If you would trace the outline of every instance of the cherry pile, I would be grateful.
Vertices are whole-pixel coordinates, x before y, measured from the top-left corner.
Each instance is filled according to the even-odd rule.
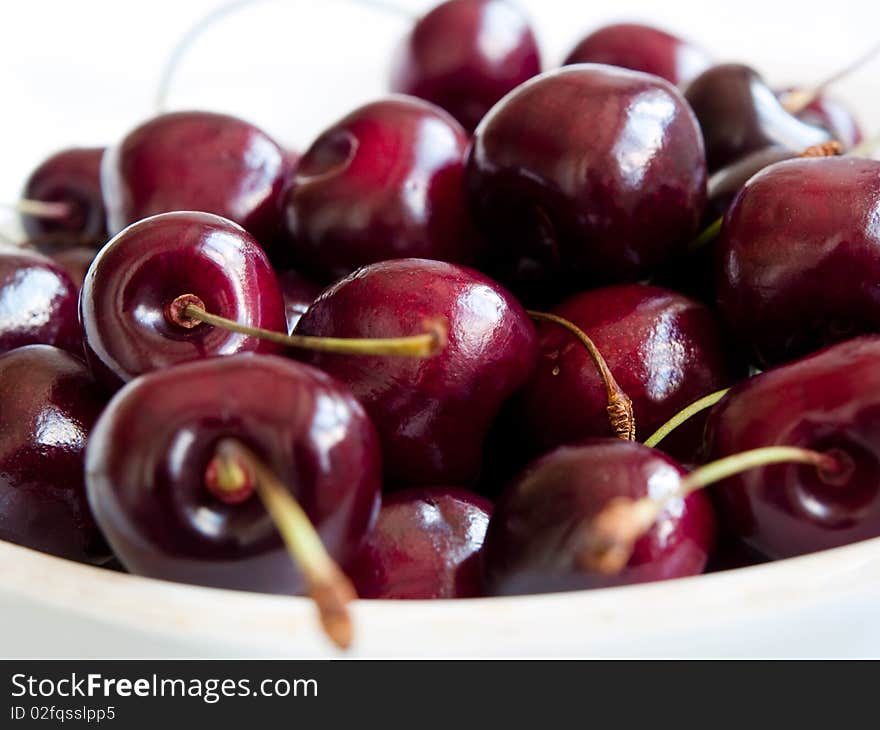
[[[209,586],[312,596],[329,637],[344,647],[354,636],[347,604],[354,598],[453,598],[595,588],[695,575],[727,562],[726,551],[776,560],[880,536],[880,171],[853,117],[820,86],[774,90],[746,64],[715,64],[707,52],[660,29],[634,24],[607,26],[583,38],[560,67],[544,70],[530,21],[506,0],[447,0],[415,23],[391,65],[391,95],[364,105],[328,127],[302,154],[286,149],[250,122],[204,110],[159,114],[104,149],[69,149],[51,156],[33,172],[16,204],[27,238],[0,247],[0,539],[99,566],[115,558],[133,574]]]

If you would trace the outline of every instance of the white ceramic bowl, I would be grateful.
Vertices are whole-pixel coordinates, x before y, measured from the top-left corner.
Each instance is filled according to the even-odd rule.
[[[795,559],[684,580],[598,591],[514,598],[429,602],[359,602],[354,609],[357,637],[350,656],[880,656],[880,543],[879,539]],[[53,657],[242,656],[331,657],[340,655],[322,636],[309,601],[170,584],[78,565],[0,542],[0,655]],[[69,144],[96,144],[114,139],[150,112],[158,66],[183,28],[218,0],[160,0],[138,7],[106,0],[15,4],[14,17],[0,18],[9,32],[0,48],[0,84],[16,101],[4,116],[4,164],[0,169],[0,200],[12,200],[33,164],[48,152]],[[243,16],[202,43],[183,67],[173,102],[223,108],[255,119],[283,139],[302,145],[339,110],[382,92],[389,39],[401,32],[401,19],[371,20],[367,33],[358,22],[320,26],[316,4],[287,0]],[[875,42],[880,9],[866,0],[811,1],[773,4],[751,0],[722,4],[628,0],[625,13],[586,9],[582,0],[526,0],[539,30],[549,65],[560,58],[582,31],[620,15],[659,22],[697,38],[724,58],[748,59],[778,84],[817,80]],[[292,22],[260,23],[260,13],[294,12],[301,26],[290,78],[253,83],[253,75],[283,51],[269,43],[258,44],[264,55],[253,58],[228,51],[229,32],[292,33]],[[854,105],[868,130],[880,130],[880,95],[875,92],[877,65],[842,84],[839,93]],[[315,98],[315,88],[323,88],[322,104],[298,114],[297,98]],[[422,8],[429,0],[399,0],[400,4]],[[322,12],[346,12],[325,0]],[[46,4],[52,7],[52,24],[45,23]],[[273,92],[285,88],[285,101]]]

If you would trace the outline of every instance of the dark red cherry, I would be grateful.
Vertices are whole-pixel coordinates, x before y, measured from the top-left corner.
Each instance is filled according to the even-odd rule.
[[[304,579],[288,556],[279,533],[256,493],[234,504],[217,498],[206,483],[206,472],[221,439],[236,439],[251,448],[290,490],[315,525],[330,556],[339,561],[352,559],[378,510],[380,468],[375,433],[361,407],[344,387],[310,367],[282,358],[249,354],[183,365],[136,379],[114,397],[94,429],[87,451],[87,479],[89,500],[99,525],[128,571],[141,575],[202,585],[280,593],[302,593]]]
[[[464,157],[469,136],[446,112],[422,100],[400,96],[362,106],[324,132],[302,156],[286,200],[286,219],[292,260],[322,282],[331,282],[366,264],[389,259],[414,256],[465,263],[476,259],[475,237],[466,207],[463,186]]]
[[[321,292],[321,287],[311,281],[293,269],[278,273],[278,280],[284,300],[288,332],[292,333],[301,317]]]
[[[470,491],[458,488],[435,487],[399,491],[385,497],[376,525],[368,536],[360,553],[348,571],[361,598],[382,599],[426,599],[475,597],[484,594],[481,563],[483,543],[492,509],[491,501]]]
[[[793,363],[762,373],[736,386],[713,410],[706,430],[710,457],[714,459],[758,447],[779,445],[801,447],[827,453],[837,460],[841,468],[830,474],[808,465],[774,465],[744,472],[711,488],[722,521],[751,548],[775,560],[880,536],[880,369],[880,338],[866,337],[841,343]]]
[[[540,72],[540,52],[528,19],[516,5],[506,0],[447,0],[430,11],[416,23],[405,39],[393,63],[390,85],[394,91],[423,98],[447,110],[468,130],[473,130],[489,109],[509,91]]]
[[[592,63],[612,65],[659,76],[678,86],[683,86],[711,66],[711,61],[706,52],[688,41],[655,27],[631,23],[623,23],[604,26],[582,39],[565,60],[565,65],[584,63]]]
[[[535,362],[535,329],[521,305],[503,288],[476,271],[447,263],[405,258],[367,266],[325,290],[299,321],[296,334],[341,337],[390,337],[410,335],[423,331],[427,322],[441,323],[448,329],[448,344],[431,359],[336,355],[314,352],[303,354],[306,359],[349,386],[371,416],[379,432],[386,476],[391,484],[470,484],[479,475],[483,438],[504,401],[525,382]]]
[[[97,377],[108,387],[113,389],[139,375],[190,360],[246,352],[279,352],[279,346],[261,339],[200,323],[185,328],[175,321],[169,307],[178,296],[192,294],[201,299],[207,311],[245,325],[286,332],[284,305],[277,279],[263,250],[249,234],[232,222],[207,213],[179,212],[158,215],[130,226],[109,242],[99,253],[86,275],[81,296],[81,313],[87,358]]]
[[[44,202],[61,203],[69,206],[69,213],[62,217],[43,217],[22,215],[22,224],[28,236],[48,244],[59,235],[73,236],[83,241],[92,240],[99,246],[106,237],[106,214],[102,195],[100,173],[104,148],[70,148],[54,154],[37,167],[26,182],[22,198]]]
[[[0,246],[0,353],[25,345],[36,344],[52,345],[77,353],[82,351],[82,339],[77,314],[77,289],[63,268],[44,255],[12,246]]]
[[[701,492],[694,492],[685,499],[673,499],[647,533],[640,537],[626,566],[618,573],[602,574],[585,558],[593,522],[612,501],[621,498],[637,499],[650,495],[656,499],[677,489],[686,470],[666,455],[638,444],[617,439],[600,439],[560,447],[533,462],[510,483],[495,506],[486,537],[484,561],[488,592],[503,595],[587,589],[655,581],[698,574],[704,570],[715,536],[715,518],[708,498]]]
[[[202,211],[222,216],[244,227],[259,241],[270,240],[279,227],[279,200],[286,175],[286,153],[265,133],[253,125],[227,115],[205,112],[178,112],[155,117],[132,131],[105,155],[102,170],[102,184],[110,231],[114,235],[130,224],[156,214],[175,211]]]
[[[784,161],[767,168],[750,180],[734,201],[717,244],[718,276],[717,286],[719,310],[741,342],[749,348],[758,363],[765,365],[783,362],[855,335],[880,331],[880,292],[875,284],[880,280],[880,227],[877,217],[880,206],[880,162],[846,157]]]
[[[110,558],[109,549],[102,538],[88,507],[84,482],[84,451],[90,432],[104,405],[105,401],[83,362],[69,353],[51,346],[35,345],[16,349],[0,356],[0,498],[0,539],[78,561],[98,563]]]
[[[822,128],[829,132],[832,138],[840,142],[845,150],[854,147],[862,141],[863,135],[859,124],[852,112],[846,105],[833,97],[822,94],[813,99],[802,111],[795,113],[799,119],[812,126]],[[787,89],[777,95],[783,100],[786,94],[790,93],[793,89]]]
[[[604,357],[617,382],[632,401],[638,440],[642,441],[681,409],[703,396],[733,384],[738,371],[729,354],[721,326],[707,306],[678,293],[653,286],[637,284],[607,287],[574,295],[552,311],[586,331]],[[537,453],[588,437],[613,436],[608,417],[606,388],[587,350],[570,333],[555,323],[543,322],[537,326],[539,349],[536,369],[520,396],[522,422],[529,442]],[[704,419],[696,418],[677,430],[664,447],[691,458],[695,445],[700,444]]]
[[[700,132],[692,112],[676,88],[660,78],[600,65],[577,65],[544,74],[518,88],[495,107],[477,128],[468,161],[469,196],[478,222],[489,241],[485,269],[529,299],[560,297],[562,287],[583,288],[585,280],[635,279],[680,251],[696,232],[705,201],[706,169]]]
[[[714,172],[754,154],[762,154],[769,147],[778,147],[797,155],[807,148],[830,140],[829,132],[803,122],[789,113],[755,70],[740,64],[721,64],[706,70],[688,86],[685,96],[692,107],[702,129],[709,171]]]
[[[65,270],[78,291],[80,290],[87,271],[96,255],[96,250],[92,248],[81,246],[74,246],[61,249],[51,254],[50,257],[55,263]]]

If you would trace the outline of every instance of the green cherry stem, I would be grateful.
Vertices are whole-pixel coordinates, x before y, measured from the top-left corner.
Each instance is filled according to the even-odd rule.
[[[688,420],[697,414],[707,409],[712,407],[722,399],[730,389],[726,388],[707,395],[690,404],[670,418],[669,420],[657,429],[649,438],[644,441],[644,446],[655,447],[674,430]]]

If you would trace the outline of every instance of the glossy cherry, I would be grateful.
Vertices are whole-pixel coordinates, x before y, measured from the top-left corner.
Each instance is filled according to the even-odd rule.
[[[69,353],[51,346],[31,345],[0,355],[0,412],[3,418],[0,433],[0,539],[78,561],[98,563],[109,559],[110,552],[97,527],[87,504],[84,481],[84,454],[87,439],[105,401],[83,362]]]
[[[684,86],[710,66],[711,61],[707,53],[690,42],[658,28],[642,24],[620,23],[602,27],[582,39],[565,60],[564,64],[594,63],[611,65],[660,76],[676,86]]]
[[[463,183],[464,157],[469,138],[460,125],[442,109],[421,100],[400,96],[362,106],[324,132],[302,156],[286,200],[286,217],[291,259],[320,282],[331,282],[366,264],[389,259],[414,256],[465,263],[473,261],[477,253],[474,233],[465,202]]]
[[[529,299],[557,297],[564,286],[583,288],[585,280],[635,279],[677,253],[695,234],[705,203],[706,168],[700,132],[692,112],[675,87],[660,78],[600,65],[578,65],[543,74],[516,89],[490,112],[477,129],[468,159],[468,192],[477,221],[489,241],[485,269]]]
[[[295,270],[291,269],[278,274],[278,280],[284,300],[287,325],[289,334],[293,332],[300,318],[321,292],[321,287],[299,273]]]
[[[818,96],[800,111],[795,114],[799,119],[812,126],[822,128],[829,132],[830,136],[841,143],[844,149],[849,149],[860,143],[863,138],[861,127],[850,109],[843,103],[833,97],[823,94]],[[780,96],[784,99],[785,94],[792,90],[787,89]]]
[[[348,571],[353,580],[360,598],[385,599],[427,599],[476,597],[484,594],[481,561],[483,544],[492,509],[492,502],[481,496],[461,488],[435,487],[402,490],[385,496],[376,525],[368,536],[360,553]]]
[[[789,113],[755,70],[740,64],[720,64],[707,70],[688,85],[685,96],[697,116],[703,135],[709,172],[713,172],[744,159],[753,154],[763,154],[767,148],[780,148],[792,154],[798,154],[807,148],[830,140],[830,135],[826,130],[807,124]]]
[[[232,222],[207,213],[181,212],[157,215],[128,227],[100,251],[85,277],[81,298],[81,313],[87,357],[97,377],[111,389],[141,374],[189,360],[246,352],[278,352],[280,345],[197,322],[186,328],[175,322],[169,307],[178,296],[189,294],[197,296],[209,311],[247,325],[286,333],[284,305],[277,279],[263,250],[249,234]]]
[[[405,39],[393,62],[391,84],[394,91],[423,98],[447,110],[468,130],[473,130],[490,108],[508,92],[540,72],[541,67],[539,48],[528,19],[516,5],[506,0],[447,0],[431,10],[416,23]]]
[[[349,386],[368,411],[380,435],[386,477],[391,484],[470,484],[479,475],[483,440],[488,428],[505,400],[525,382],[535,362],[535,332],[531,321],[519,303],[502,287],[476,271],[447,263],[416,259],[402,259],[367,266],[325,290],[298,322],[296,334],[343,337],[391,337],[407,335],[424,328],[425,322],[442,321],[448,330],[448,341],[440,353],[428,359],[332,355],[314,352],[302,356]]]
[[[62,203],[69,206],[69,213],[60,217],[50,217],[22,215],[22,224],[28,236],[40,243],[50,246],[65,237],[71,237],[82,242],[88,241],[100,246],[106,238],[106,217],[101,188],[100,172],[104,148],[72,148],[58,152],[47,159],[35,169],[26,182],[22,195],[24,199],[53,203]]]
[[[88,498],[100,526],[127,570],[140,575],[204,585],[279,593],[301,593],[304,589],[303,576],[288,557],[280,535],[256,494],[234,504],[217,498],[207,484],[207,470],[221,439],[238,439],[259,455],[302,505],[332,557],[343,562],[353,558],[378,509],[379,465],[375,433],[361,407],[344,387],[310,367],[283,358],[248,354],[184,365],[141,377],[116,394],[94,429],[87,450]]]
[[[675,499],[667,506],[651,529],[636,542],[632,555],[621,571],[610,575],[596,570],[584,556],[593,522],[612,501],[619,498],[639,499],[649,494],[657,499],[678,488],[685,470],[668,456],[638,444],[614,439],[598,439],[561,447],[532,462],[511,482],[496,504],[486,537],[484,562],[488,592],[503,595],[586,589],[655,581],[703,573],[714,540],[715,520],[709,500],[701,491],[682,499]]]
[[[77,289],[63,268],[44,255],[12,246],[0,246],[0,353],[25,345],[40,344],[54,345],[78,353],[82,351],[81,333],[77,317]]]
[[[875,284],[880,276],[880,226],[876,217],[880,199],[880,162],[853,158],[824,158],[785,161],[771,166],[752,178],[734,201],[717,244],[718,273],[717,290],[720,311],[740,341],[749,348],[758,364],[766,365],[783,362],[855,335],[880,331],[880,295]]]
[[[880,355],[880,338],[866,337],[841,343],[793,363],[762,373],[738,385],[713,409],[706,432],[709,457],[717,458],[760,446],[782,445],[802,447],[828,453],[840,463],[842,469],[830,474],[807,465],[775,465],[744,472],[711,488],[722,520],[747,545],[774,560],[880,536],[880,372],[876,366]]]
[[[637,284],[606,287],[572,296],[552,311],[587,332],[604,357],[619,386],[632,399],[638,440],[643,440],[685,406],[705,395],[733,384],[739,370],[730,357],[720,323],[706,305],[670,290],[652,286]],[[527,440],[537,452],[590,437],[613,436],[608,420],[606,389],[588,352],[570,333],[555,324],[542,322],[537,327],[539,350],[536,370],[520,394],[521,416]],[[663,446],[689,457],[700,442],[705,419],[693,419]]]
[[[268,240],[276,233],[280,222],[278,205],[287,172],[287,154],[265,133],[253,125],[228,115],[205,112],[178,112],[154,117],[132,131],[105,155],[102,168],[102,188],[107,209],[110,233],[115,234],[130,224],[156,214],[175,211],[202,211],[222,216],[244,227],[259,241]]]

